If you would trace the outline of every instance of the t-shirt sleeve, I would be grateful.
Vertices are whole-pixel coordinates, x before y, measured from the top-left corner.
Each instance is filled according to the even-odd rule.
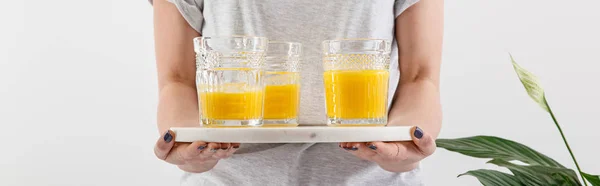
[[[394,7],[394,15],[396,18],[407,9],[411,6],[418,2],[420,0],[395,0]]]
[[[203,8],[203,0],[166,0],[169,2],[173,3],[177,8],[183,17],[188,23],[191,27],[199,33],[201,33],[203,21],[203,16],[202,12]],[[150,3],[153,3],[153,0],[149,0]]]

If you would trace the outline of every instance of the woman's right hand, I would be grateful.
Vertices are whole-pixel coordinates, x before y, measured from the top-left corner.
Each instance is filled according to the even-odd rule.
[[[240,143],[209,143],[200,141],[196,141],[192,143],[179,143],[174,141],[175,133],[169,130],[162,135],[158,140],[154,148],[155,155],[160,159],[172,164],[176,165],[183,171],[194,173],[199,173],[207,171],[214,167],[220,159],[228,158],[240,147]]]

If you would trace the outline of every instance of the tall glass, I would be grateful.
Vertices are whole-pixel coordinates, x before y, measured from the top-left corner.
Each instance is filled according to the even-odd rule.
[[[342,40],[327,40],[322,43],[324,56],[323,57],[325,96],[326,101],[327,119],[328,125],[333,126],[384,126],[387,122],[389,66],[390,62],[391,41],[376,39],[344,39]]]
[[[270,41],[268,48],[265,69],[265,81],[266,85],[265,92],[264,115],[264,126],[269,127],[294,127],[298,125],[298,116],[300,93],[300,85],[299,64],[301,55],[302,47],[301,43]]]
[[[197,68],[196,81],[198,93],[201,125],[205,127],[238,127],[261,126],[263,122],[263,99],[264,91],[263,72],[264,60],[268,45],[267,38],[260,37],[238,36],[232,36],[228,37],[199,37],[194,39],[194,46],[196,54],[196,64]]]

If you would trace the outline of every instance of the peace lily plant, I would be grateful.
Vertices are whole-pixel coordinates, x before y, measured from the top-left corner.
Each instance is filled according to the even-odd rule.
[[[438,139],[436,142],[438,147],[465,155],[478,158],[487,158],[491,159],[488,163],[507,168],[512,174],[494,170],[486,169],[472,170],[457,176],[460,177],[466,175],[473,176],[478,179],[480,183],[486,186],[551,186],[549,185],[572,186],[585,185],[600,186],[600,176],[588,174],[582,171],[564,135],[562,130],[553,113],[545,97],[544,90],[539,84],[536,76],[520,66],[515,62],[512,56],[510,56],[515,71],[530,97],[544,110],[551,116],[578,171],[567,168],[551,158],[517,142],[493,136],[478,136],[454,139]],[[523,163],[517,164],[512,162],[519,161]],[[579,173],[581,180],[576,174]]]

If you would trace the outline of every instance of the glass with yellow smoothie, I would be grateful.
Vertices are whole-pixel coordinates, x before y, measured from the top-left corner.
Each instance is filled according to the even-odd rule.
[[[387,123],[388,103],[388,92],[389,70],[391,43],[387,40],[371,39],[344,39],[342,40],[329,40],[323,42],[324,58],[323,56],[325,97],[327,116],[327,121],[329,126],[382,126]]]
[[[298,126],[298,121],[300,94],[300,83],[299,66],[302,48],[301,43],[271,41],[267,53],[264,76],[265,85],[264,104],[264,123],[263,127],[293,127]]]
[[[263,123],[264,98],[265,94],[264,79],[264,64],[268,42],[266,38],[261,37],[239,36],[232,36],[228,37],[199,37],[194,39],[194,45],[196,53],[196,84],[198,92],[198,96],[200,115],[200,124],[204,127],[248,127],[261,126]]]

